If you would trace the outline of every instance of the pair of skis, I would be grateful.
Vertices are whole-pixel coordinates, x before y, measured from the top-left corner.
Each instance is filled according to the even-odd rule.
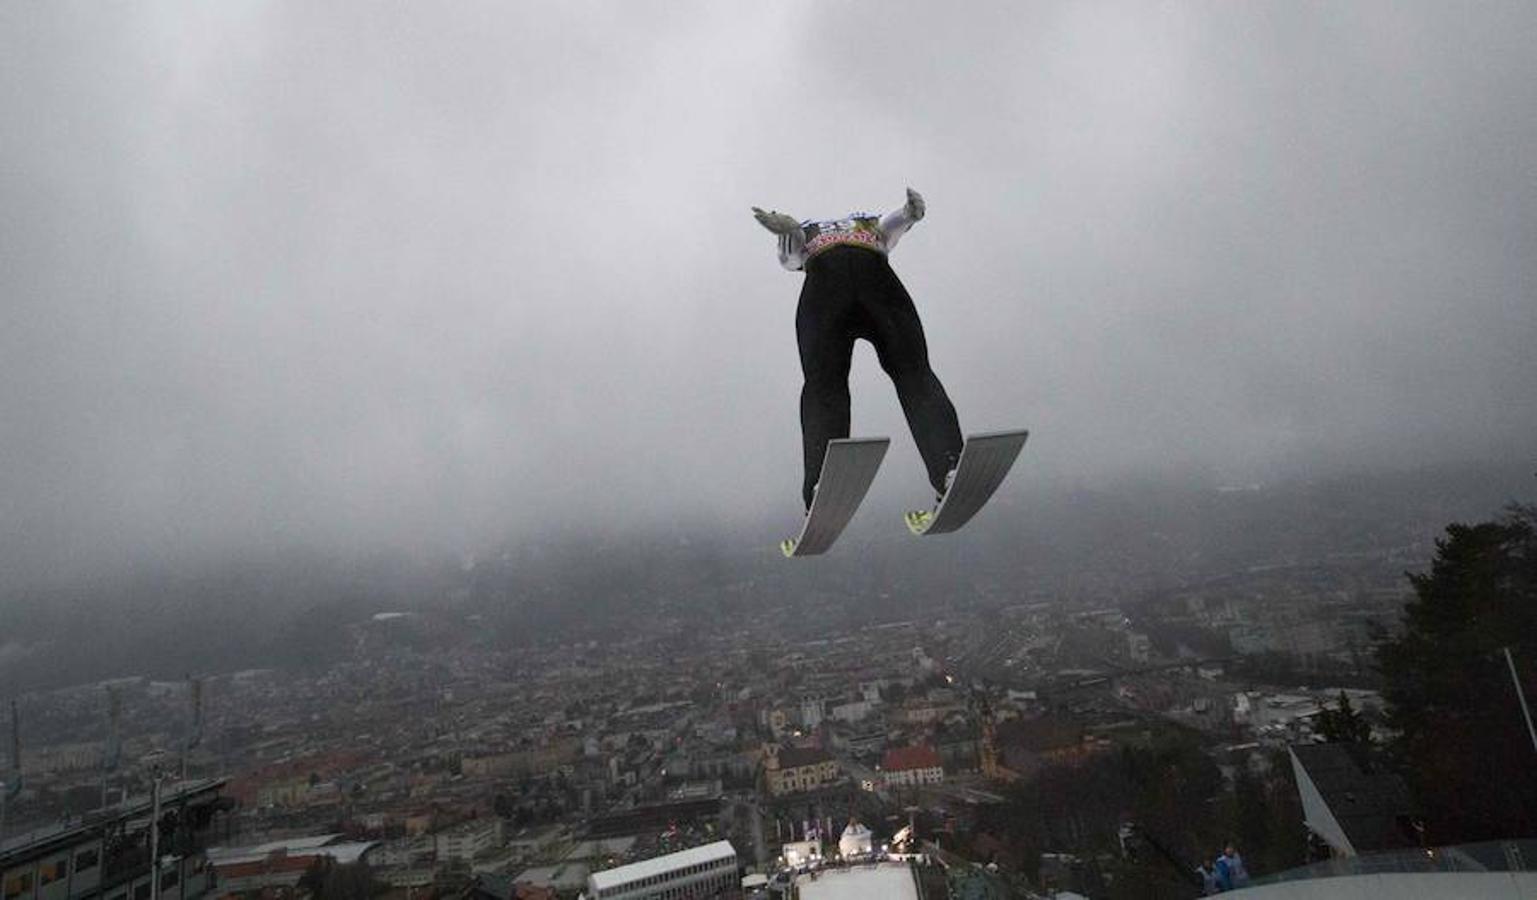
[[[782,542],[781,549],[786,557],[802,557],[822,554],[832,546],[858,508],[869,489],[889,447],[890,438],[835,439],[829,443],[815,497],[798,536]],[[910,530],[918,536],[952,532],[963,526],[983,507],[1002,482],[1024,446],[1029,432],[1021,430],[967,436],[952,484],[933,511],[913,511],[904,516]]]

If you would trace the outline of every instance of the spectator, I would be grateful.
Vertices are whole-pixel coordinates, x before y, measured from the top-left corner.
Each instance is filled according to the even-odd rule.
[[[1200,878],[1202,883],[1203,896],[1211,896],[1219,892],[1214,862],[1204,861],[1197,867],[1196,872]]]
[[[1215,864],[1217,882],[1221,890],[1230,890],[1246,886],[1250,880],[1241,858],[1233,844],[1229,842]]]

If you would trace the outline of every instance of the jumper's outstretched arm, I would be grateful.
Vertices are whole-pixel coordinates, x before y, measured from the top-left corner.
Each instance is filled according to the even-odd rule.
[[[805,234],[799,222],[791,216],[777,211],[765,211],[757,207],[752,207],[754,216],[761,225],[778,236],[778,256],[783,267],[792,271],[802,268],[805,245]]]
[[[921,195],[910,187],[906,191],[906,201],[903,207],[888,214],[882,219],[881,227],[886,236],[886,244],[888,250],[895,246],[900,237],[916,222],[922,219],[926,213],[926,205]]]

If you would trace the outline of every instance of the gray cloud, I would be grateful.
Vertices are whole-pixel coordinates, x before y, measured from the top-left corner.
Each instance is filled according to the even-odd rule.
[[[798,508],[799,459],[793,310],[800,277],[784,274],[746,208],[754,203],[808,216],[896,205],[908,183],[925,192],[931,213],[892,257],[924,313],[934,360],[969,430],[1028,424],[1036,435],[1019,487],[1193,466],[1241,479],[1329,464],[1520,456],[1535,448],[1537,183],[1529,149],[1537,143],[1537,12],[1528,5],[1076,5],[926,7],[606,4],[386,8],[358,5],[43,5],[0,12],[0,296],[4,297],[0,355],[0,537],[18,569],[31,571],[254,546],[460,548],[559,524],[745,518]],[[854,372],[856,431],[900,435],[881,491],[921,494],[920,470],[890,389],[865,349]]]

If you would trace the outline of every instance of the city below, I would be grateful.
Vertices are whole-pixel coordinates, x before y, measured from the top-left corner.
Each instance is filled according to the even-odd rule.
[[[1147,579],[1102,550],[1083,549],[1078,568],[1007,586],[979,581],[896,616],[867,594],[766,595],[750,567],[715,586],[731,600],[729,618],[666,596],[555,638],[506,639],[506,625],[472,603],[482,565],[468,559],[442,602],[372,608],[326,628],[327,653],[311,663],[203,672],[183,678],[124,676],[28,692],[14,705],[20,764],[0,822],[6,900],[81,896],[48,887],[88,862],[122,885],[108,900],[194,895],[467,897],[954,896],[1107,895],[1125,877],[1148,877],[1193,897],[1224,847],[1186,847],[1165,829],[1180,815],[1209,818],[1215,843],[1238,839],[1253,884],[1309,863],[1357,855],[1318,823],[1343,760],[1316,754],[1323,720],[1349,712],[1368,735],[1386,727],[1371,647],[1396,631],[1411,589],[1403,573],[1430,567],[1443,509],[1389,510],[1341,550],[1260,558],[1178,579]],[[1087,775],[1144,760],[1197,760],[1212,776],[1160,798],[1148,784],[1099,782]],[[1214,493],[1211,503],[1258,503],[1248,488]],[[1023,815],[1039,821],[1029,839],[1007,823]],[[1365,849],[1413,849],[1412,834]],[[164,837],[144,827],[158,809]]]

